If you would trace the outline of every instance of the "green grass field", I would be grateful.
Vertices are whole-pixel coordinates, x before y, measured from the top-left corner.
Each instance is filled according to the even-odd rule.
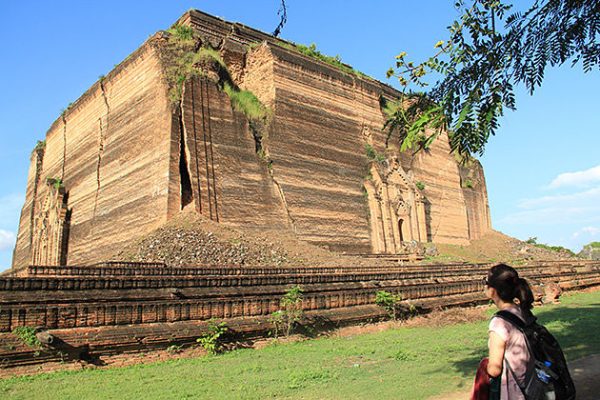
[[[293,343],[271,345],[261,350],[243,349],[220,355],[109,369],[86,370],[75,372],[60,372],[0,380],[0,399],[17,399],[263,399],[274,398],[317,399],[423,399],[446,392],[466,390],[470,387],[475,369],[481,357],[486,354],[487,332],[487,321],[438,327],[404,327],[376,333],[343,338],[323,338]],[[547,306],[536,310],[541,321],[557,336],[570,360],[600,352],[600,291],[565,296],[560,306]]]

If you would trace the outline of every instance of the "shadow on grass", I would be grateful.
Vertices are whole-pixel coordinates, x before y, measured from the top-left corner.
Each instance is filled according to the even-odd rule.
[[[539,308],[538,322],[546,326],[559,342],[568,361],[571,361],[589,355],[600,353],[600,303],[583,306],[573,306],[546,308]],[[474,376],[477,367],[481,359],[487,355],[488,351],[485,345],[472,350],[468,356],[460,360],[452,362],[453,367],[464,377]]]

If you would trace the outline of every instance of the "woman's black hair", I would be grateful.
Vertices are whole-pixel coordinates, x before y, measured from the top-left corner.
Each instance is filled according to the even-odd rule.
[[[524,317],[528,317],[532,315],[530,311],[533,307],[534,296],[530,287],[526,280],[520,277],[514,268],[505,264],[497,264],[488,271],[487,281],[487,285],[495,289],[501,299],[506,302],[512,302],[517,298],[519,305]]]

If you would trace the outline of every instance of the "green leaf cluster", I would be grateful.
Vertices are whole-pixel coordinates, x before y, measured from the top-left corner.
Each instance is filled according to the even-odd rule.
[[[490,137],[497,132],[500,120],[506,109],[516,110],[515,86],[524,85],[531,94],[541,85],[547,68],[561,65],[570,60],[571,65],[582,64],[584,72],[600,68],[600,0],[578,1],[561,1],[545,0],[535,1],[523,11],[513,10],[513,5],[509,2],[497,0],[457,0],[455,6],[461,15],[449,27],[449,39],[435,43],[436,54],[420,63],[407,61],[406,51],[396,56],[395,66],[388,70],[387,77],[395,76],[404,89],[402,102],[406,101],[408,87],[415,87],[422,91],[429,83],[423,79],[432,73],[440,78],[435,85],[424,94],[431,100],[431,104],[422,104],[420,112],[406,115],[396,112],[387,125],[401,126],[405,130],[400,132],[401,143],[408,142],[405,148],[409,148],[414,142],[414,131],[420,131],[428,110],[432,110],[430,115],[443,114],[448,128],[451,148],[461,154],[482,154]]]
[[[37,349],[41,347],[42,345],[36,335],[36,330],[34,327],[26,326],[20,326],[13,329],[12,333],[16,335],[21,341],[30,347]]]
[[[285,332],[285,336],[289,336],[293,331],[295,326],[302,320],[304,313],[302,304],[303,300],[303,291],[300,286],[294,286],[288,289],[280,301],[280,310],[271,315],[271,322],[274,323],[276,332],[281,331]]]
[[[224,336],[229,330],[226,322],[222,322],[218,323],[214,320],[210,319],[209,322],[208,331],[196,340],[201,346],[211,354],[217,354],[222,352],[224,348]]]
[[[58,190],[62,187],[63,187],[63,181],[61,178],[47,177],[46,179],[46,183],[51,186]]]
[[[418,310],[416,306],[413,304],[403,300],[401,294],[395,294],[385,291],[377,291],[375,299],[375,304],[385,309],[392,319],[401,319],[416,315]]]
[[[385,291],[377,291],[375,299],[375,304],[383,308],[387,311],[391,318],[396,319],[397,317],[397,309],[398,305],[402,300],[402,296],[399,294],[393,294],[389,292]]]
[[[382,109],[387,118],[383,130],[387,130],[386,143],[387,148],[392,137],[397,137],[400,144],[400,151],[428,149],[436,138],[442,133],[445,126],[445,117],[442,107],[432,102],[424,93],[402,93],[400,97],[397,101],[393,101],[382,99]]]

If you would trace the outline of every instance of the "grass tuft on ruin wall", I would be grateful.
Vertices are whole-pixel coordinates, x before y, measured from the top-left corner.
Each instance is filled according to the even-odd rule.
[[[192,28],[187,26],[175,25],[165,32],[169,35],[168,40],[163,53],[164,60],[167,64],[166,71],[166,78],[169,88],[169,97],[172,102],[176,103],[180,101],[182,96],[183,86],[186,81],[194,77],[203,76],[205,73],[201,66],[206,63],[215,62],[219,67],[226,70],[226,66],[221,56],[217,50],[206,46],[200,46],[200,42]]]
[[[334,67],[339,70],[345,73],[355,75],[361,77],[368,77],[367,75],[353,68],[347,64],[343,63],[339,55],[333,56],[329,56],[322,53],[318,50],[315,42],[308,46],[301,44],[296,43],[292,44],[284,43],[283,47],[296,51],[304,55],[323,62]]]
[[[231,100],[232,107],[241,112],[251,121],[261,121],[266,122],[270,114],[270,110],[251,92],[247,90],[240,90],[231,80],[227,66],[218,50],[202,44],[191,27],[180,25],[175,25],[167,30],[168,40],[165,48],[164,57],[167,64],[166,77],[170,89],[169,94],[170,100],[174,103],[180,102],[185,82],[194,77],[205,76],[209,73],[206,69],[212,69],[211,62],[215,67],[219,80],[218,84]]]
[[[223,90],[229,97],[232,105],[234,109],[241,112],[250,120],[263,120],[269,117],[269,111],[267,107],[263,105],[257,97],[251,92],[247,90],[236,90],[233,86],[228,83],[224,83]]]

